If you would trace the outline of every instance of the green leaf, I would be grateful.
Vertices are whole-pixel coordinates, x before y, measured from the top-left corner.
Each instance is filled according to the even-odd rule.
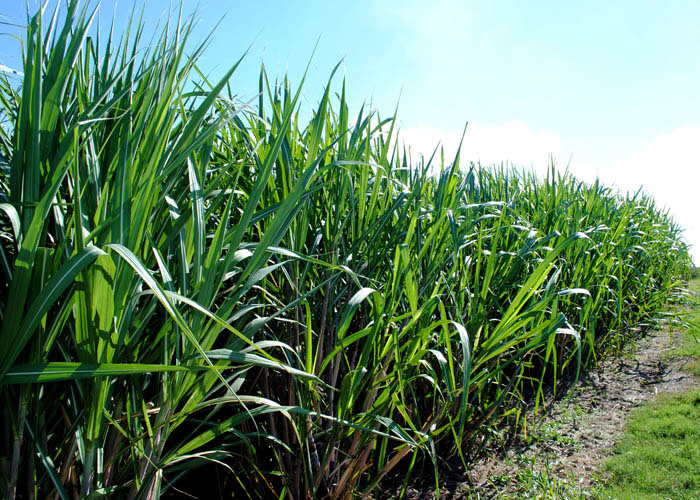
[[[96,247],[88,246],[69,259],[51,278],[42,289],[40,294],[31,304],[18,330],[13,333],[4,327],[0,339],[0,383],[2,383],[5,375],[31,337],[38,324],[53,304],[73,282],[79,273],[93,262],[99,256],[106,254]]]
[[[212,370],[212,368],[200,365],[194,366],[127,363],[94,363],[96,364],[73,362],[49,362],[43,363],[17,365],[8,371],[2,384],[11,384],[42,383],[94,378],[136,375],[164,372],[198,372]]]

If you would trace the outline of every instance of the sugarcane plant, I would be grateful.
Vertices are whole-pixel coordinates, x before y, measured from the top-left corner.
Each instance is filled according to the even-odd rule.
[[[69,0],[62,15],[43,10],[28,18],[21,70],[0,76],[0,389],[1,393],[0,486],[4,498],[156,498],[212,488],[254,498],[347,498],[370,495],[390,477],[406,478],[427,467],[437,482],[442,459],[454,457],[468,465],[502,417],[517,419],[526,404],[543,402],[543,389],[564,377],[572,378],[656,319],[692,265],[679,225],[645,193],[621,195],[597,183],[588,185],[552,165],[545,178],[504,166],[482,167],[440,153],[416,158],[400,139],[395,111],[388,119],[362,105],[351,118],[345,83],[337,84],[334,69],[314,110],[301,112],[303,81],[296,87],[286,78],[272,84],[263,66],[254,98],[243,102],[235,91],[237,61],[215,82],[196,67],[208,40],[190,48],[194,19],[177,14],[146,44],[144,22],[135,14],[122,35],[94,29],[97,9]]]

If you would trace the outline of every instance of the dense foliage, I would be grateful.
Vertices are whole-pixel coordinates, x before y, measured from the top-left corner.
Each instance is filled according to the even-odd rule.
[[[1,315],[0,346],[0,488],[5,498],[60,497],[154,498],[213,486],[258,497],[347,497],[372,490],[389,471],[410,470],[418,463],[439,465],[440,457],[458,456],[465,460],[487,439],[489,426],[506,413],[516,418],[524,402],[540,399],[542,387],[563,374],[573,376],[659,311],[691,264],[677,225],[644,194],[624,198],[600,184],[588,185],[552,169],[545,179],[507,169],[460,165],[459,158],[412,161],[397,137],[395,122],[363,109],[351,119],[343,85],[334,97],[329,83],[307,125],[300,123],[300,88],[271,84],[262,70],[259,96],[247,106],[240,105],[230,86],[235,65],[219,82],[191,85],[203,46],[184,52],[192,22],[168,26],[149,43],[142,42],[143,26],[133,22],[125,35],[105,40],[89,34],[93,12],[70,1],[63,26],[53,18],[33,17],[27,29],[22,81],[0,78]],[[206,484],[192,477],[219,478]]]

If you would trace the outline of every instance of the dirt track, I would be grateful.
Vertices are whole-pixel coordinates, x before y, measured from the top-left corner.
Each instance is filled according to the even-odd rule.
[[[680,335],[666,327],[650,335],[639,343],[632,351],[619,358],[605,361],[596,370],[586,374],[570,398],[559,401],[553,405],[550,413],[539,422],[529,443],[520,440],[505,453],[477,464],[472,473],[472,481],[485,493],[493,489],[489,484],[489,478],[514,474],[516,466],[508,464],[514,456],[529,458],[536,457],[539,466],[549,463],[551,473],[564,477],[574,478],[584,488],[590,486],[602,459],[610,455],[616,442],[621,435],[629,413],[635,407],[658,394],[687,391],[698,384],[698,380],[682,369],[687,359],[669,357],[668,353],[680,340]]]

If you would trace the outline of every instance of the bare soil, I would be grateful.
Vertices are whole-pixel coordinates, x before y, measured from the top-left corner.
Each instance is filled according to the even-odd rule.
[[[681,341],[681,334],[668,325],[651,333],[626,349],[621,356],[601,361],[597,368],[582,376],[577,386],[566,396],[557,400],[550,398],[546,413],[540,410],[538,418],[530,414],[529,433],[522,433],[494,445],[466,473],[459,467],[450,467],[446,474],[441,474],[440,499],[496,499],[513,492],[514,479],[524,467],[540,471],[547,467],[549,475],[576,483],[585,490],[601,479],[600,462],[611,454],[631,410],[660,393],[671,393],[687,391],[698,385],[699,380],[682,369],[689,360],[669,354]],[[421,484],[415,483],[408,489],[404,499],[435,499],[434,485],[426,481]],[[380,497],[393,498],[395,494]]]

